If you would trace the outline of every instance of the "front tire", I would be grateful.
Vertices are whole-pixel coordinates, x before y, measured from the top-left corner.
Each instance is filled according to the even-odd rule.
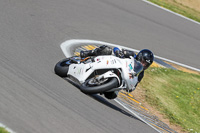
[[[80,90],[84,93],[89,94],[93,94],[102,93],[114,88],[118,87],[118,82],[117,78],[112,78],[108,79],[105,83],[98,86],[92,86],[88,84],[91,79],[88,80],[80,86]]]

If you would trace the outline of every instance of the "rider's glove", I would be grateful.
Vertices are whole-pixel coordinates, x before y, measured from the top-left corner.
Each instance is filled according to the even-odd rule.
[[[129,78],[132,79],[134,78],[134,74],[133,73],[129,73]]]

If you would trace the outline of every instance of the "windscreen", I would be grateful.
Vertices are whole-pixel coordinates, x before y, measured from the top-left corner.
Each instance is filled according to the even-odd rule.
[[[134,69],[135,75],[136,75],[142,71],[143,70],[143,66],[142,65],[139,61],[135,60],[134,61]]]

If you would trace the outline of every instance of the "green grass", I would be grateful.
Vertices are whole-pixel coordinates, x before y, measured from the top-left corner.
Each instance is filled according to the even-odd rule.
[[[5,128],[1,127],[0,128],[0,133],[9,133]]]
[[[144,88],[145,90],[146,101],[151,105],[155,107],[156,108],[169,119],[171,123],[177,124],[181,126],[186,130],[190,132],[199,132],[200,130],[200,125],[199,127],[200,119],[200,75],[187,73],[181,71],[163,68],[149,68],[149,69],[145,71],[145,75],[144,78],[140,84],[140,88]]]
[[[176,2],[175,0],[147,0],[149,1],[156,4],[160,6],[168,9],[175,12],[187,17],[199,22],[200,22],[200,12],[186,6]]]

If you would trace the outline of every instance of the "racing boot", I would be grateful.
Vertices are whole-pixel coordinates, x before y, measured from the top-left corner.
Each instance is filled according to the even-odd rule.
[[[112,53],[112,49],[109,47],[105,45],[104,45],[100,46],[100,47],[93,50],[83,51],[80,52],[80,57],[83,58],[90,56],[106,55],[111,55]]]
[[[80,51],[80,57],[83,58],[90,56],[94,56],[95,54],[94,50],[90,50],[86,51]]]

